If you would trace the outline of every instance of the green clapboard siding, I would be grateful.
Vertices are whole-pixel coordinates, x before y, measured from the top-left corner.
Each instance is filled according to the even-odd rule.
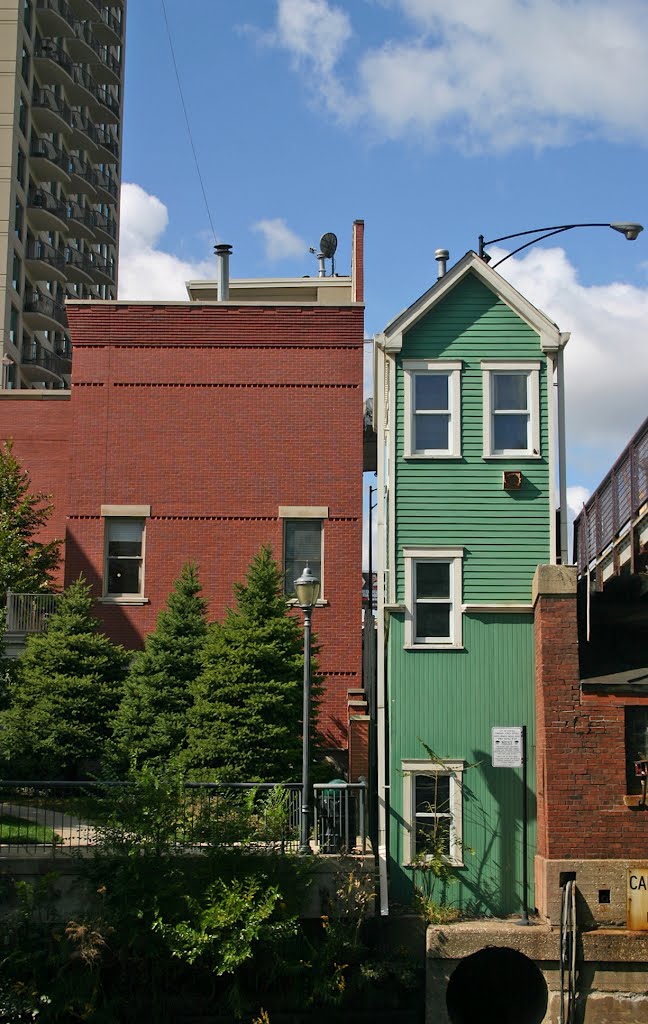
[[[537,334],[471,273],[405,336],[397,367],[397,414],[395,484],[398,599],[404,599],[403,546],[462,546],[465,550],[463,569],[463,602],[529,601],[535,566],[550,561],[550,512],[546,362]],[[541,459],[483,460],[482,359],[536,359],[540,361]],[[458,460],[404,460],[404,359],[462,359],[461,396],[462,459]],[[522,469],[524,480],[522,491],[506,493],[501,486],[503,469]]]
[[[463,801],[463,834],[465,867],[457,869],[457,881],[446,889],[446,901],[472,914],[498,915],[520,911],[522,894],[522,839],[521,835],[522,791],[521,769],[491,768],[491,727],[527,725],[528,744],[529,855],[530,904],[533,908],[533,851],[535,847],[534,629],[532,615],[496,614],[465,615],[464,622],[465,651],[431,653],[403,650],[404,630],[402,613],[391,617],[388,647],[390,750],[390,815],[391,899],[409,904],[415,884],[424,889],[433,882],[429,876],[406,867],[407,834],[403,826],[403,790],[402,761],[428,757],[424,743],[442,760],[464,760],[470,767],[464,772]],[[433,896],[439,903],[444,895],[437,881]]]

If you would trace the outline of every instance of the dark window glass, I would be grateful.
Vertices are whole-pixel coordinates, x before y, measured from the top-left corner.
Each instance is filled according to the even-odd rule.
[[[450,776],[441,774],[427,774],[414,776],[415,840],[415,850],[417,854],[442,854],[448,856],[450,852],[450,829],[452,820],[450,806]]]
[[[414,451],[434,450],[448,451],[450,447],[449,435],[450,425],[449,375],[444,373],[421,373],[415,375],[413,380],[414,398]]]
[[[322,582],[321,563],[322,531],[322,524],[320,520],[299,519],[295,520],[286,520],[284,524],[284,592],[288,595],[294,595],[294,582],[302,573],[305,567],[309,566],[313,574]]]
[[[642,789],[641,776],[636,774],[635,761],[648,760],[648,706],[625,707],[625,740],[627,793],[641,793]]]
[[[527,410],[527,383],[528,379],[527,374],[513,373],[494,373],[493,378],[493,407],[494,411],[503,410],[507,411],[518,410]]]
[[[450,598],[450,565],[446,562],[418,562],[416,568],[416,599],[429,598]]]
[[[426,373],[415,375],[415,407],[417,412],[425,410],[448,411],[448,376],[444,374],[436,374]]]
[[[436,639],[451,639],[451,622],[452,604],[450,599],[451,587],[451,566],[450,562],[434,561],[422,561],[415,564],[414,592],[415,596],[415,640]]]
[[[138,595],[142,593],[142,549],[144,521],[140,519],[118,518],[107,518],[106,523],[107,557],[107,580],[106,593],[110,595]]]

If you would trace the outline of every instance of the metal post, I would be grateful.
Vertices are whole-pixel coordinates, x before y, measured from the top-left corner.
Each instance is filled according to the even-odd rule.
[[[530,924],[528,913],[528,836],[527,765],[527,727],[523,724],[522,729],[522,861],[522,914],[520,920],[516,923],[523,926]]]
[[[310,711],[311,641],[311,607],[303,607],[304,619],[304,672],[303,695],[303,748],[302,771],[302,788],[300,830],[299,854],[303,855],[311,853],[309,838],[310,810],[309,806],[310,794]]]

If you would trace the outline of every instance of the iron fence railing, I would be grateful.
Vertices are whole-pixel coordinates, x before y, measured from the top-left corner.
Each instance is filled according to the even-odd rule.
[[[67,853],[86,853],[105,843],[112,850],[125,846],[182,853],[200,853],[212,848],[233,848],[294,853],[298,852],[301,803],[301,784],[186,782],[178,786],[152,785],[144,789],[127,782],[76,782],[26,780],[0,781],[0,858],[29,852],[57,856]],[[331,783],[314,786],[314,809],[311,832],[313,853],[325,854],[367,854],[366,830],[366,784]]]
[[[574,559],[580,575],[584,572],[604,554],[617,539],[625,533],[648,500],[648,419],[646,419],[599,486],[591,496],[574,522]]]
[[[7,628],[9,632],[30,633],[37,633],[42,632],[46,629],[49,618],[56,610],[59,595],[50,593],[20,593],[8,592],[6,613],[7,617]]]

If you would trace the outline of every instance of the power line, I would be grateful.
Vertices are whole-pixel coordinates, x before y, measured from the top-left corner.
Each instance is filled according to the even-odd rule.
[[[166,7],[165,0],[161,0],[161,3],[172,60],[179,93],[189,139],[200,184],[208,220],[210,225],[215,243],[217,239],[210,211],[203,179],[201,173],[196,149],[194,143],[189,120],[188,113],[185,102],[171,34]]]

